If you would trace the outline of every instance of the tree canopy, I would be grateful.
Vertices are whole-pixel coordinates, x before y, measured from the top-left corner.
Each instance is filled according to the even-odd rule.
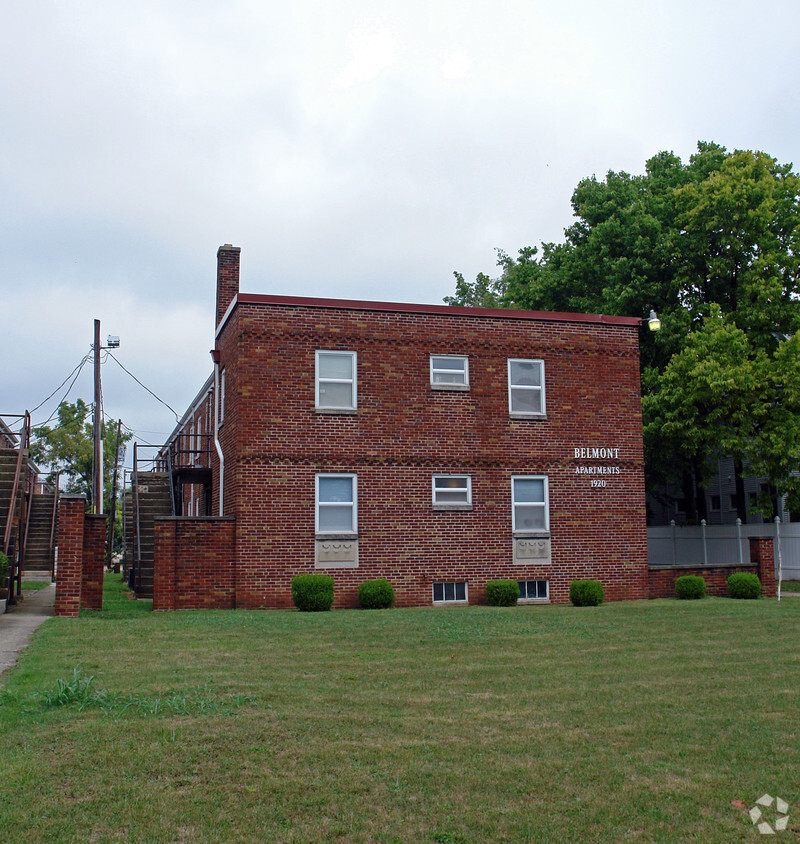
[[[90,416],[91,408],[80,397],[75,403],[61,402],[57,414],[57,423],[53,427],[41,426],[33,429],[34,441],[31,447],[31,456],[42,467],[49,467],[51,481],[58,471],[65,480],[64,487],[68,492],[86,494],[88,503],[92,504],[93,434]],[[104,511],[108,513],[111,497],[114,465],[117,453],[117,424],[102,421],[104,477]],[[131,439],[131,434],[123,431],[120,440],[120,446]]]
[[[497,278],[481,274],[472,285],[456,272],[456,295],[446,298],[447,303],[648,317],[651,308],[657,311],[663,330],[653,334],[644,323],[640,336],[645,443],[649,481],[681,483],[691,516],[704,516],[704,499],[696,492],[709,478],[717,458],[725,454],[734,456],[739,492],[743,465],[789,497],[790,509],[800,509],[800,350],[796,333],[800,324],[800,179],[793,169],[760,151],[729,151],[715,143],[701,143],[687,164],[668,151],[650,158],[642,175],[609,172],[603,181],[593,177],[580,181],[571,198],[576,221],[565,230],[564,242],[521,248],[515,258],[499,250]],[[736,496],[740,518],[748,517],[743,493]],[[761,500],[761,510],[770,515],[770,501]]]

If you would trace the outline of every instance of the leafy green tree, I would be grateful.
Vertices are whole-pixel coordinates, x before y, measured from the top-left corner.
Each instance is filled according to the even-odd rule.
[[[745,461],[795,502],[796,471],[800,468],[800,419],[796,412],[797,377],[800,366],[796,337],[800,321],[800,179],[790,168],[762,152],[738,151],[731,153],[714,143],[702,143],[686,165],[671,152],[662,152],[647,161],[644,175],[609,172],[603,181],[591,177],[580,181],[571,198],[576,221],[566,229],[564,242],[522,248],[516,257],[498,252],[499,276],[494,280],[482,274],[473,286],[461,279],[451,304],[474,304],[470,299],[489,293],[501,307],[643,316],[655,308],[662,322],[662,331],[652,334],[644,323],[640,336],[643,399],[648,479],[651,488],[667,480],[681,483],[693,516],[703,518],[704,498],[697,489],[708,479],[712,462],[722,453],[735,455],[739,516],[747,520],[741,477]]]
[[[92,508],[93,432],[90,407],[80,398],[74,403],[62,402],[57,411],[57,423],[53,427],[41,426],[33,429],[34,440],[31,447],[31,456],[41,468],[47,467],[50,473],[48,480],[53,482],[57,472],[62,476],[62,486],[67,492],[87,495],[87,507]],[[104,476],[104,512],[110,512],[114,465],[117,453],[117,425],[104,421],[102,425]],[[120,438],[120,447],[129,441],[132,435],[123,431]],[[119,476],[118,486],[122,483]]]

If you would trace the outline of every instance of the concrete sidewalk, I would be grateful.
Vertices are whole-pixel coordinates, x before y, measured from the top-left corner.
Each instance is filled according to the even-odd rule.
[[[4,614],[0,615],[0,676],[8,669],[15,665],[20,653],[28,643],[29,639],[36,628],[54,614],[55,584],[52,583],[45,588],[37,591],[30,590],[24,591],[24,599]]]

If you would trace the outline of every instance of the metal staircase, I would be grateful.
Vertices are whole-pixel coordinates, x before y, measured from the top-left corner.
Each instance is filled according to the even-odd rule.
[[[16,603],[20,596],[22,575],[49,579],[53,573],[53,565],[57,503],[57,485],[48,491],[39,481],[38,470],[29,457],[31,425],[30,416],[27,412],[21,415],[3,414],[6,418],[22,419],[22,425],[18,434],[12,432],[8,425],[2,423],[3,445],[0,449],[0,530],[2,534],[1,549],[9,559],[10,569],[8,583],[10,605]]]
[[[150,462],[140,460],[138,446],[134,443],[134,465],[130,490],[125,492],[124,505],[124,526],[126,553],[126,567],[129,585],[139,598],[153,598],[154,543],[154,518],[174,515],[171,475],[169,471],[143,471],[141,466]]]

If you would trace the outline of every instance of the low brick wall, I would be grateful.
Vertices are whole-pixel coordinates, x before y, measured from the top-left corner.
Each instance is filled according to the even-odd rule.
[[[231,518],[210,517],[206,518],[170,517],[155,519],[154,581],[153,610],[204,609],[234,609],[235,580],[234,576],[235,534],[235,520]]]
[[[102,610],[102,602],[107,516],[85,514],[86,500],[84,496],[65,496],[60,497],[57,535],[58,555],[58,566],[56,580],[55,614],[59,616],[76,617],[81,609]]]
[[[83,539],[83,561],[81,583],[81,609],[102,610],[103,580],[105,562],[105,550],[107,534],[107,515],[86,514],[84,518]]]
[[[727,579],[731,574],[741,571],[755,574],[759,577],[762,587],[762,595],[768,597],[776,596],[776,584],[774,566],[773,539],[768,537],[751,537],[750,542],[750,565],[733,564],[727,565],[693,566],[683,566],[653,565],[649,566],[649,598],[667,598],[675,596],[674,585],[677,578],[686,575],[702,576],[706,581],[707,595],[728,596]]]

